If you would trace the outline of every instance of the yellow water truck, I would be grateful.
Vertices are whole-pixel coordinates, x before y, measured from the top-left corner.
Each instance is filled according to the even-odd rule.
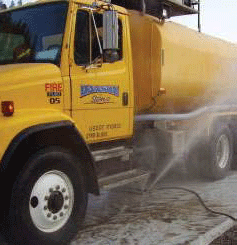
[[[234,164],[237,107],[235,101],[237,50],[236,45],[207,36],[166,20],[169,16],[199,13],[195,8],[197,2],[192,0],[180,1],[176,0],[106,1],[82,0],[44,0],[0,11],[0,102],[1,107],[0,124],[0,179],[4,192],[2,211],[7,226],[9,237],[16,244],[67,244],[82,226],[86,211],[89,193],[99,195],[101,187],[109,189],[156,175],[167,172],[176,162],[184,162],[191,173],[214,179],[224,178]]]

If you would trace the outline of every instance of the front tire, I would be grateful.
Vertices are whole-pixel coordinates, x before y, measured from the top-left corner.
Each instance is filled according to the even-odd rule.
[[[11,236],[15,244],[29,244],[34,245],[45,244],[67,244],[75,235],[83,222],[87,205],[87,194],[85,190],[85,184],[78,159],[69,152],[61,148],[50,147],[50,148],[42,150],[34,155],[27,163],[14,184],[9,213],[9,221]]]

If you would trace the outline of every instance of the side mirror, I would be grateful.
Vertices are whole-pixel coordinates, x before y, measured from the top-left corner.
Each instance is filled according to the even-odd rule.
[[[119,59],[118,51],[118,16],[117,12],[112,10],[107,10],[109,11],[105,11],[103,15],[103,40],[104,60],[111,63],[114,62]]]

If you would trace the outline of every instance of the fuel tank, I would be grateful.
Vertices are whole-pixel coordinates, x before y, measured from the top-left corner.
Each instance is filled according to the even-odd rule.
[[[184,113],[192,111],[202,106],[225,103],[237,103],[236,95],[237,91],[237,45],[220,39],[209,36],[170,21],[165,22],[148,15],[143,15],[139,12],[133,10],[129,11],[131,35],[133,62],[134,86],[136,114],[153,113]]]

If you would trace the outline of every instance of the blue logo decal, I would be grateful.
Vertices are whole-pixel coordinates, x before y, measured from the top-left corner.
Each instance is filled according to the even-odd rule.
[[[98,86],[86,85],[82,85],[81,88],[81,97],[82,97],[95,93],[107,93],[112,95],[119,96],[119,86]]]

